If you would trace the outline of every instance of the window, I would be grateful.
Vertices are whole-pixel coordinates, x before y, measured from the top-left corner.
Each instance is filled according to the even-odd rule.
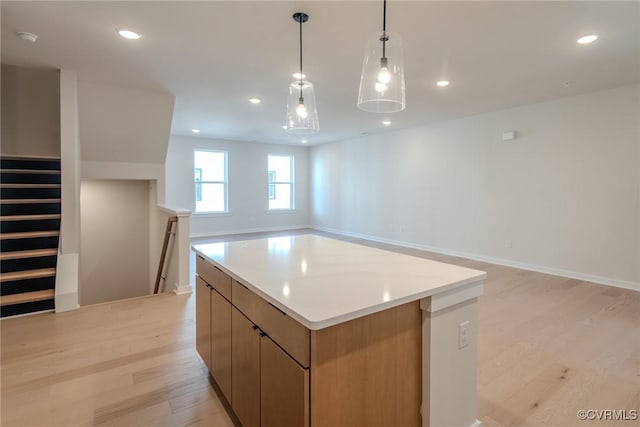
[[[196,151],[194,153],[194,160],[195,212],[227,212],[227,153],[219,151]]]
[[[294,160],[293,156],[287,155],[268,155],[268,197],[270,210],[283,209],[294,209],[294,189],[293,185],[294,167]]]

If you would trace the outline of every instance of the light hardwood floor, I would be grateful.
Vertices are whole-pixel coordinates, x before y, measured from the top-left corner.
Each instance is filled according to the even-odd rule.
[[[194,296],[165,294],[85,307],[73,312],[55,314],[49,313],[0,321],[1,345],[1,426],[6,427],[71,426],[204,426],[225,427],[233,425],[208,381],[206,369],[195,352]],[[575,416],[578,409],[640,409],[640,293],[574,280],[414,250],[369,243],[374,246],[488,271],[485,293],[479,301],[478,415],[484,426],[639,426],[639,421],[581,421]]]

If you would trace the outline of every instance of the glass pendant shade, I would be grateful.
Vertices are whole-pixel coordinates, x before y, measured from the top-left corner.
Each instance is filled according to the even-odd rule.
[[[287,106],[286,125],[285,129],[288,133],[295,134],[311,134],[319,131],[319,124],[314,89],[312,82],[296,80],[289,85],[289,93]]]
[[[390,32],[379,32],[368,38],[362,69],[358,99],[358,108],[367,112],[384,113],[390,113],[404,110],[406,105],[405,96],[405,88],[402,41],[400,35]],[[386,40],[383,54],[383,40],[386,34]]]

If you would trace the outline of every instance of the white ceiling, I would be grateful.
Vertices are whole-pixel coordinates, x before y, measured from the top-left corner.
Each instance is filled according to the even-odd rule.
[[[202,129],[200,136],[223,139],[299,144],[301,137],[289,135],[283,130],[288,83],[297,67],[297,25],[291,18],[292,12],[303,11],[311,16],[304,28],[304,71],[315,86],[320,120],[320,133],[307,137],[310,144],[339,140],[367,133],[376,133],[640,82],[640,2],[522,2],[388,1],[388,29],[400,34],[404,41],[407,96],[407,110],[385,116],[360,111],[355,106],[366,37],[380,28],[382,1],[318,1],[100,2],[23,2],[1,1],[2,63],[24,66],[76,69],[80,80],[175,95],[176,101],[171,133],[190,135],[192,127]],[[136,30],[144,35],[139,41],[127,41],[116,34],[115,27]],[[40,39],[34,44],[18,39],[14,31],[36,32]],[[601,37],[592,45],[577,45],[576,38],[593,32]],[[446,89],[437,88],[435,81],[445,78],[453,83]],[[263,99],[257,107],[247,101],[252,95]],[[393,124],[386,129],[380,122],[389,118]]]

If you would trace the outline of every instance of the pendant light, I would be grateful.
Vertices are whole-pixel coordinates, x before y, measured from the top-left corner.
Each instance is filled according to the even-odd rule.
[[[299,79],[292,82],[289,86],[289,91],[285,129],[288,133],[297,134],[307,134],[314,133],[319,131],[319,124],[315,98],[314,87],[312,83],[303,79],[304,77],[302,69],[302,24],[308,21],[309,17],[307,14],[299,12],[292,15],[295,22],[299,23],[299,56],[300,62]]]
[[[386,31],[386,0],[383,1],[383,25],[382,32],[377,32],[368,39],[362,69],[358,99],[358,108],[367,112],[384,113],[390,113],[404,110],[406,105],[405,98],[405,88],[402,45],[401,36]]]

